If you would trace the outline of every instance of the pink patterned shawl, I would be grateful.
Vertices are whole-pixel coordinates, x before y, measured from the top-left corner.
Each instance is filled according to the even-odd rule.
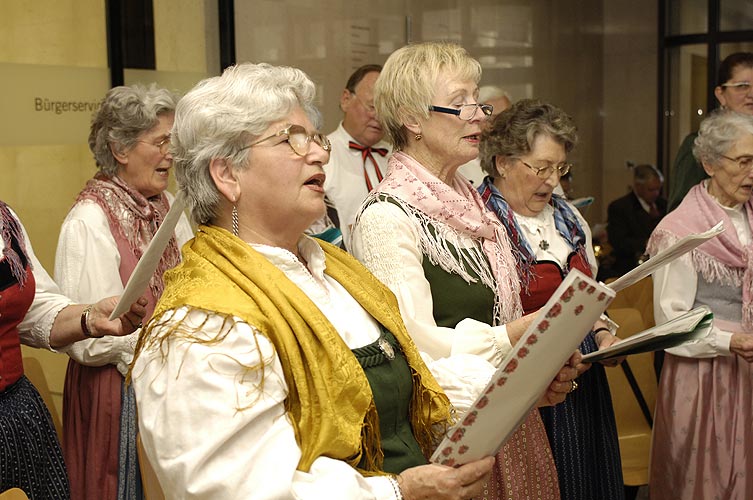
[[[121,280],[125,285],[135,266],[162,222],[169,208],[167,196],[163,193],[148,199],[116,176],[111,178],[99,173],[93,179],[89,180],[77,198],[77,202],[84,200],[93,200],[102,208],[108,220],[111,232],[117,244],[121,258],[120,271]],[[148,296],[147,315],[144,322],[149,318],[164,288],[163,273],[180,262],[180,253],[174,234],[162,256],[159,264],[149,283],[151,297]]]
[[[385,178],[367,199],[366,203],[389,196],[420,223],[419,229],[421,249],[433,265],[438,265],[447,272],[457,274],[469,283],[476,280],[466,269],[472,270],[486,286],[495,291],[494,324],[503,324],[522,316],[522,308],[519,296],[519,282],[517,278],[516,264],[505,229],[492,213],[488,211],[476,190],[459,175],[454,178],[452,185],[448,185],[429,172],[414,159],[403,152],[396,152],[388,161],[389,169]],[[460,236],[473,238],[475,246],[453,255],[442,231],[433,230],[429,227],[446,228]]]
[[[693,266],[707,282],[715,281],[732,286],[742,287],[743,317],[742,325],[748,331],[753,331],[753,245],[743,246],[731,221],[727,214],[707,191],[705,183],[701,182],[690,190],[679,206],[662,220],[650,237],[647,247],[649,255],[655,255],[660,250],[689,234],[706,231],[720,221],[724,221],[725,229],[723,233],[693,250],[691,256]],[[743,205],[753,231],[753,202],[749,200]]]

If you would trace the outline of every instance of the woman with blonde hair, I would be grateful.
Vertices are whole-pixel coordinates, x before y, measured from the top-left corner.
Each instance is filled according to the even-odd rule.
[[[491,106],[477,102],[481,65],[456,44],[431,42],[405,46],[390,55],[375,86],[375,107],[396,151],[389,161],[389,173],[364,203],[355,224],[350,247],[356,256],[396,294],[407,328],[418,347],[436,359],[445,359],[462,371],[462,362],[485,365],[494,370],[523,334],[533,316],[523,317],[515,262],[505,230],[493,214],[486,209],[479,195],[462,175],[456,174],[459,167],[477,156],[482,125],[492,113]],[[484,494],[491,498],[559,498],[559,486],[550,448],[539,413],[535,408],[498,454],[493,478]]]

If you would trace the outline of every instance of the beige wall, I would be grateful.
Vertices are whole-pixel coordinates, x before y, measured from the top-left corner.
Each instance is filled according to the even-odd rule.
[[[657,4],[652,0],[635,0],[630,2],[604,1],[604,70],[602,75],[603,97],[603,134],[602,179],[595,192],[600,193],[601,203],[596,206],[600,220],[606,220],[606,210],[609,202],[625,194],[632,182],[632,171],[625,167],[627,159],[637,163],[655,163],[657,151],[657,129],[656,122],[658,65]]]
[[[12,110],[12,120],[6,117],[0,128],[0,198],[16,210],[28,231],[35,253],[45,268],[52,274],[56,244],[61,223],[79,191],[96,170],[87,142],[90,112],[43,113],[35,111],[34,96],[63,101],[99,101],[109,87],[106,38],[105,2],[101,0],[3,0],[0,5],[0,81],[1,110]],[[147,74],[131,71],[132,81],[157,81],[179,92],[187,90],[200,79],[219,71],[216,2],[209,0],[155,0],[155,46],[158,71]],[[37,358],[43,366],[56,412],[62,416],[62,394],[67,356],[25,348],[24,355]]]
[[[43,265],[51,272],[59,227],[76,194],[95,170],[86,143],[86,130],[82,130],[80,143],[57,143],[56,138],[47,136],[35,140],[36,126],[33,104],[29,103],[22,114],[4,118],[7,126],[26,129],[26,139],[22,145],[0,142],[0,198],[15,209],[26,226],[35,250]],[[36,86],[40,94],[65,96],[65,89],[55,89],[55,82],[34,75],[41,68],[50,67],[52,75],[62,70],[76,75],[79,70],[87,74],[93,68],[107,68],[104,1],[98,0],[42,0],[31,2],[23,0],[6,0],[0,3],[0,65],[13,64],[19,72],[29,71],[26,86]],[[24,355],[37,357],[43,365],[53,397],[54,411],[62,415],[62,392],[67,356],[24,348]],[[6,91],[1,94],[8,106],[20,97]],[[108,82],[104,80],[99,82],[102,93],[108,88]],[[77,117],[66,116],[58,119],[77,122]]]

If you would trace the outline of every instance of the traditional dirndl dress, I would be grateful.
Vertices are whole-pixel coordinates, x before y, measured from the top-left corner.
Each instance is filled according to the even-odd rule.
[[[35,295],[35,281],[28,262],[19,242],[15,238],[10,242],[25,267],[26,278],[22,287],[19,283],[6,259],[0,260],[0,492],[13,488],[21,488],[30,499],[66,499],[70,497],[68,479],[60,445],[50,414],[37,390],[23,374],[23,368],[18,326],[27,313]]]

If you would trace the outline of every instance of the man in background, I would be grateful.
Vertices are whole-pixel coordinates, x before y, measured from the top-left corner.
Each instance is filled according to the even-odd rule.
[[[502,89],[496,86],[480,86],[478,100],[479,103],[490,104],[493,106],[493,112],[488,120],[489,122],[500,113],[511,106],[511,101],[507,93]],[[480,185],[486,175],[481,168],[480,163],[478,159],[474,159],[458,168],[458,172],[468,179],[474,186]]]
[[[608,210],[607,234],[614,259],[610,275],[619,276],[631,270],[644,260],[645,246],[650,235],[663,216],[666,214],[667,202],[661,195],[663,176],[654,166],[646,164],[634,166],[632,191],[626,195],[610,203]]]
[[[379,184],[386,173],[389,145],[383,141],[384,131],[377,120],[373,100],[373,87],[382,69],[380,65],[370,64],[359,67],[349,78],[340,98],[340,106],[344,114],[343,119],[336,130],[328,136],[332,146],[329,163],[324,166],[326,177],[324,188],[330,210],[330,216],[340,228],[346,247],[349,240],[350,231],[359,208],[369,192]]]

